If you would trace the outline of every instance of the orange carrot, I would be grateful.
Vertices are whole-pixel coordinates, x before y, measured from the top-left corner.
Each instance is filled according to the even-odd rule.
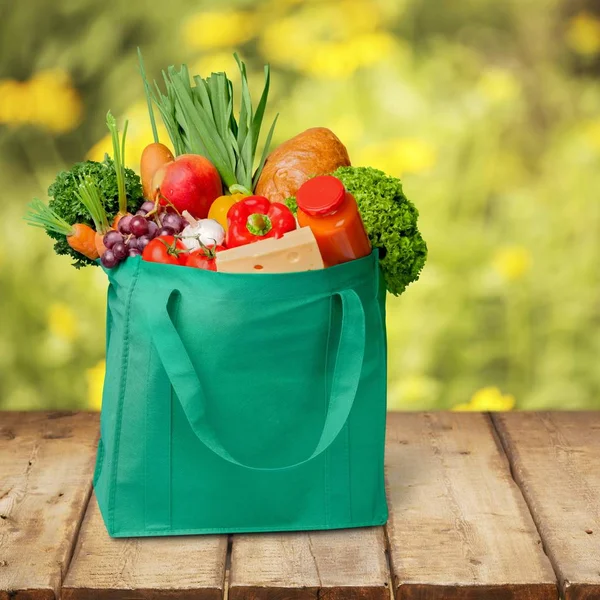
[[[83,204],[92,218],[95,228],[94,245],[98,256],[102,256],[106,250],[103,242],[103,238],[106,232],[110,230],[107,216],[98,186],[91,178],[81,178],[76,194],[81,203]]]
[[[96,232],[95,237],[95,247],[97,251],[99,256],[102,256],[106,250],[106,248],[103,242],[103,239],[106,232],[102,233]]]
[[[95,244],[96,232],[86,224],[78,223],[71,225],[50,208],[38,198],[34,198],[29,205],[28,210],[24,218],[30,225],[44,229],[48,232],[58,233],[65,236],[68,244],[72,248],[77,252],[92,260],[98,259],[99,255]]]
[[[140,164],[140,170],[144,196],[148,200],[154,200],[156,190],[153,187],[153,179],[156,173],[160,168],[174,160],[174,156],[168,147],[160,143],[152,143],[145,147],[142,154]]]
[[[156,173],[161,167],[170,162],[174,161],[174,156],[170,149],[165,145],[159,142],[159,140],[152,103],[151,94],[140,49],[138,47],[138,56],[140,72],[144,86],[148,109],[149,116],[153,134],[153,142],[144,148],[140,162],[140,173],[142,184],[144,197],[148,200],[156,202],[156,190],[153,184],[153,180]],[[116,146],[113,141],[113,147],[116,153]]]
[[[96,231],[87,225],[79,223],[75,223],[72,227],[72,233],[65,238],[70,247],[92,260],[95,260],[100,256],[96,247]]]

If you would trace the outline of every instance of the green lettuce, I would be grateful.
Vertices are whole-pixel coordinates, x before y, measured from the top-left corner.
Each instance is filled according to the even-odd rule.
[[[284,204],[288,207],[293,214],[296,215],[297,213],[298,208],[296,198],[295,196],[291,196],[284,200]]]
[[[414,205],[404,195],[400,180],[371,167],[350,167],[339,167],[333,174],[342,181],[347,190],[355,197],[364,224],[372,246],[379,250],[380,262],[388,291],[395,295],[400,295],[410,283],[418,279],[427,257],[427,246],[421,235],[417,226],[418,212]]]

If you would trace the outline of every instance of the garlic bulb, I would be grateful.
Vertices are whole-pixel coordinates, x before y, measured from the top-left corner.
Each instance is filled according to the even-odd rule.
[[[194,250],[203,246],[221,245],[225,238],[225,230],[216,220],[210,219],[200,219],[186,226],[181,234],[181,239],[184,245],[190,250]]]

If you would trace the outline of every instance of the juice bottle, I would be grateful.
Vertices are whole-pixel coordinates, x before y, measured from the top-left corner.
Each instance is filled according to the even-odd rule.
[[[317,241],[325,266],[332,266],[366,256],[371,252],[371,247],[359,213],[355,198],[346,190],[340,180],[330,175],[312,177],[299,188],[296,197],[298,207],[297,218],[301,227],[306,226],[310,227]]]

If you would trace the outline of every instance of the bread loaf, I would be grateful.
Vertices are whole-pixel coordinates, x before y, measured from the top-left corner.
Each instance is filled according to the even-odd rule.
[[[265,196],[273,202],[281,202],[290,196],[294,196],[301,185],[312,176],[329,174],[341,166],[347,166],[351,164],[346,148],[331,130],[321,127],[309,129],[284,142],[269,154],[255,190],[255,194]]]

